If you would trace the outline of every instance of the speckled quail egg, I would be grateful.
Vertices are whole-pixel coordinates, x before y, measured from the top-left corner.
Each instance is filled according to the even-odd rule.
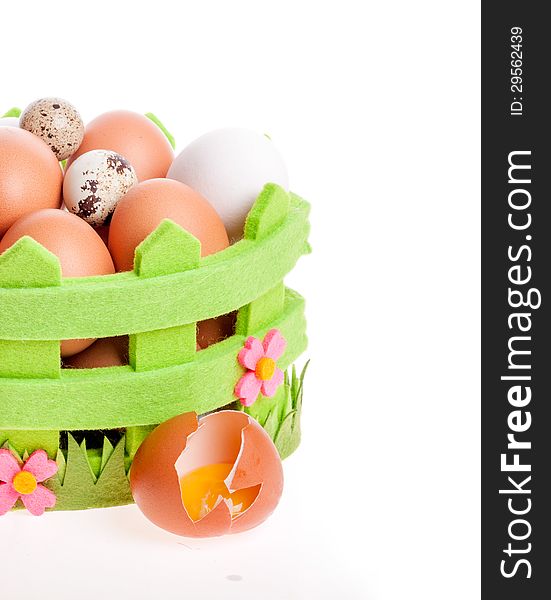
[[[43,98],[32,103],[22,112],[20,119],[20,126],[42,139],[54,153],[59,161],[67,159],[77,151],[82,142],[84,135],[84,125],[81,117],[77,110],[68,102],[59,98]]]
[[[92,150],[78,157],[71,165],[65,175],[63,187],[64,202],[68,210],[83,219],[91,225],[96,227],[107,224],[119,201],[138,180],[134,169],[125,157],[111,150]]]

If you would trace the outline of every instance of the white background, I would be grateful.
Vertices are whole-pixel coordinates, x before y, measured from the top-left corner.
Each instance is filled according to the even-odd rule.
[[[74,102],[86,120],[114,107],[156,112],[175,134],[180,148],[202,133],[220,126],[238,125],[268,132],[287,160],[293,190],[312,202],[312,255],[302,259],[287,281],[308,298],[311,370],[306,378],[302,448],[285,463],[286,487],[279,509],[263,526],[244,535],[204,541],[180,539],[155,528],[133,507],[32,517],[21,512],[0,519],[0,596],[9,600],[81,598],[292,599],[470,599],[478,597],[479,577],[479,11],[478,2],[405,1],[383,2],[172,2],[157,0],[144,8],[139,2],[14,2],[1,18],[2,79],[0,85],[0,110],[54,94]]]

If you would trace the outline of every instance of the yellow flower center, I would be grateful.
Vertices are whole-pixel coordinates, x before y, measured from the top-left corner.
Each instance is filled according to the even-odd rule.
[[[275,371],[276,365],[275,361],[271,358],[263,357],[258,362],[256,366],[255,373],[257,378],[263,381],[269,381],[273,376]]]
[[[37,486],[37,482],[35,476],[31,473],[26,471],[22,471],[15,475],[12,483],[13,487],[19,494],[24,495],[30,495],[36,490]]]

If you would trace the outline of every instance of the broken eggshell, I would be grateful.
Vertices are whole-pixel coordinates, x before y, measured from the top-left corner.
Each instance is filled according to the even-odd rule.
[[[279,501],[283,488],[283,470],[278,452],[266,431],[250,416],[242,412],[229,410],[212,413],[198,419],[196,413],[187,413],[175,417],[158,426],[141,445],[134,459],[130,474],[130,485],[135,502],[146,517],[161,528],[176,534],[189,537],[209,537],[244,531],[259,525],[273,512]],[[223,482],[231,494],[241,491],[253,499],[246,508],[232,517],[232,500],[220,495],[213,508],[195,522],[186,511],[181,483],[187,477],[199,469],[222,464],[231,464],[231,469]]]

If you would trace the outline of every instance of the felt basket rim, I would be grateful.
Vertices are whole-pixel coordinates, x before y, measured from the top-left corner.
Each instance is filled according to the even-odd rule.
[[[54,340],[109,337],[167,328],[192,323],[232,312],[254,300],[277,284],[294,266],[300,256],[308,252],[309,204],[294,193],[289,193],[289,209],[282,222],[260,239],[244,239],[216,254],[203,258],[198,267],[175,273],[149,277],[140,277],[134,272],[84,278],[63,278],[60,285],[45,287],[0,287],[0,338],[6,340]],[[98,322],[98,307],[110,307]],[[213,286],[223,289],[223,294],[212,294]],[[247,281],[243,284],[245,273]]]
[[[269,330],[276,328],[287,342],[277,367],[286,371],[307,347],[304,298],[284,285],[283,279],[301,255],[309,252],[309,203],[269,182],[256,200],[246,220],[243,240],[215,255],[200,259],[200,241],[170,220],[166,220],[136,249],[134,271],[102,277],[63,279],[58,259],[31,238],[22,238],[0,257],[0,440],[20,456],[42,448],[63,467],[63,475],[50,483],[59,500],[56,509],[64,510],[119,505],[132,501],[126,474],[139,446],[153,426],[183,412],[207,413],[238,402],[237,387],[245,372],[238,358],[250,335],[262,341]],[[302,392],[294,369],[275,393],[241,408],[258,420],[273,440],[282,457],[288,456],[299,445]],[[102,337],[129,335],[129,365],[90,369],[61,369],[59,339]],[[197,349],[196,322],[216,317],[237,310],[234,334],[202,350]],[[86,436],[79,446],[69,433],[77,431],[125,430],[115,449],[105,436],[102,449],[86,449]],[[68,432],[68,452],[61,449],[59,435]],[[103,306],[107,314],[97,314]]]

